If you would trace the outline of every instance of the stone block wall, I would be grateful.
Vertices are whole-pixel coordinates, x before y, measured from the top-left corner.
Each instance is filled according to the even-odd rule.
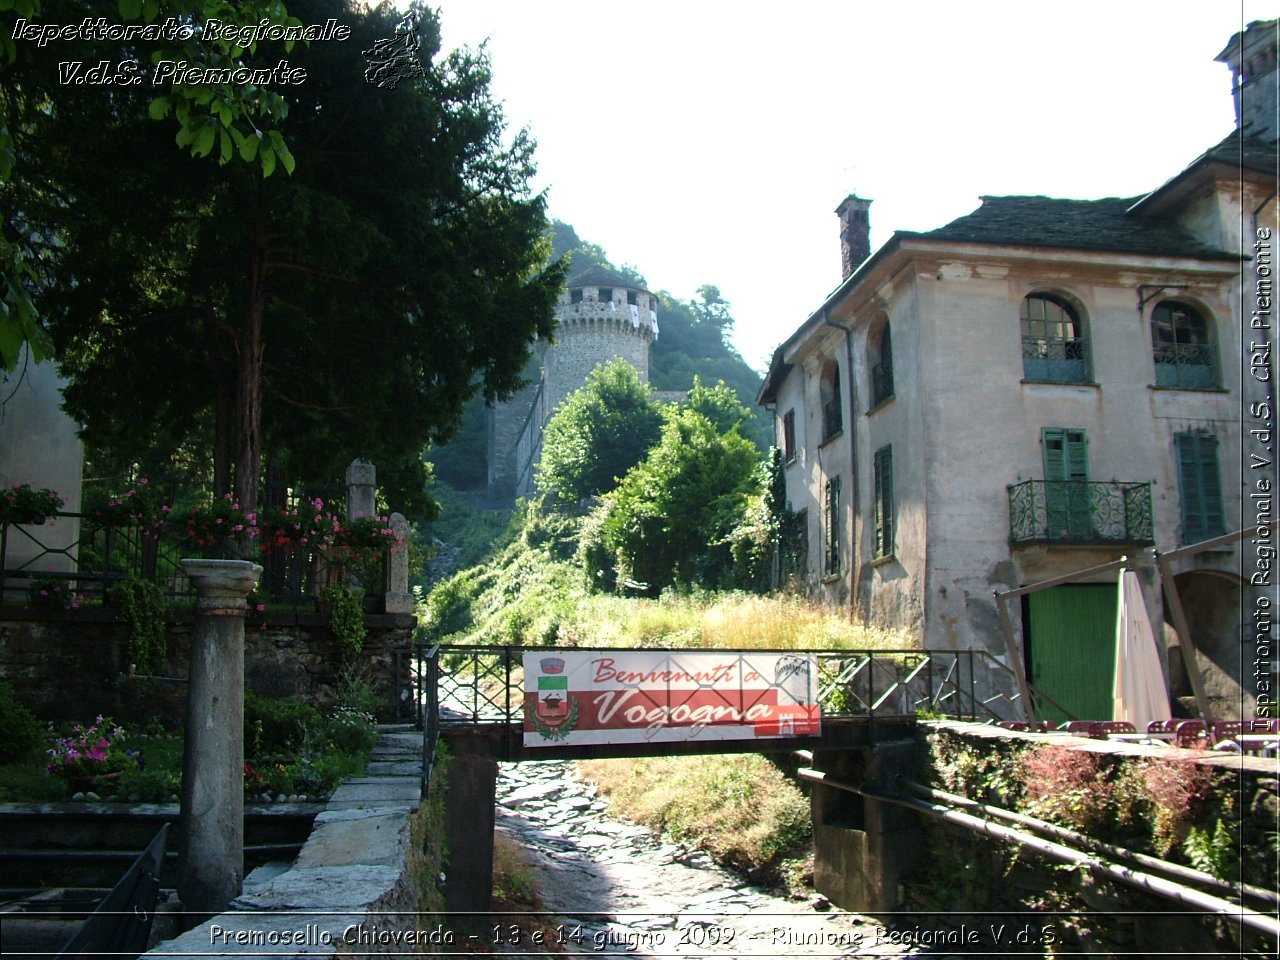
[[[149,675],[130,669],[126,628],[110,608],[90,608],[71,611],[28,611],[15,608],[0,610],[0,676],[42,720],[83,722],[103,713],[123,723],[141,723],[158,716],[177,723],[184,715],[192,620],[190,611],[180,611],[168,630],[169,654],[166,665]],[[397,687],[396,651],[411,647],[416,617],[400,614],[367,615],[367,634],[362,652],[348,662],[328,628],[326,616],[315,613],[257,615],[246,620],[245,689],[267,697],[302,696],[324,709],[332,706],[343,671],[351,665],[374,684],[386,706],[383,719],[391,719],[403,691]],[[411,700],[404,702],[403,712],[411,710]]]
[[[1181,865],[1210,869],[1190,854],[1187,839],[1195,830],[1202,836],[1223,830],[1214,845],[1224,862],[1215,867],[1223,878],[1265,885],[1280,864],[1272,836],[1280,810],[1276,760],[1227,753],[1008,731],[991,725],[949,722],[923,723],[922,770],[913,778],[936,788],[1076,829],[1095,839]],[[903,882],[907,911],[952,913],[955,922],[997,915],[1032,918],[1038,931],[1043,924],[1057,951],[1156,956],[1187,951],[1226,957],[1274,947],[1262,934],[1223,923],[1203,910],[1084,869],[1064,869],[1030,849],[922,814],[917,817],[925,855]],[[1154,868],[1133,865],[1106,852],[1095,852],[1095,858],[1160,876]],[[1025,801],[1043,792],[1029,789],[1034,778],[1043,778],[1051,793],[1028,805]],[[1152,804],[1156,791],[1164,798]]]

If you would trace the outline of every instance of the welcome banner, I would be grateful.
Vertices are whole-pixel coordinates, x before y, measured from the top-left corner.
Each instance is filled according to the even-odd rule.
[[[817,659],[813,654],[699,650],[679,651],[545,650],[524,652],[524,746],[529,747],[567,745],[749,739],[815,735],[821,732],[817,701]]]

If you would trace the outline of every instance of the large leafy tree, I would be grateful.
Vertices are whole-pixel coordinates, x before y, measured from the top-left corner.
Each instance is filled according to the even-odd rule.
[[[149,62],[165,60],[201,69],[235,68],[242,62],[242,37],[204,37],[191,27],[215,19],[234,24],[256,24],[265,19],[274,24],[295,25],[281,0],[118,0],[115,8],[93,0],[0,0],[0,196],[13,199],[6,187],[17,166],[18,144],[35,121],[49,113],[68,86],[91,81],[85,74],[100,61],[87,54],[111,57],[110,83],[142,84],[146,79],[144,63],[132,57],[136,50],[101,41],[102,31],[125,26],[155,29],[149,36]],[[153,100],[152,115],[157,118],[172,116],[177,128],[176,142],[194,155],[208,155],[217,141],[224,163],[230,144],[269,175],[278,158],[289,168],[294,162],[275,124],[288,112],[282,95],[264,86],[230,82],[175,85]],[[0,371],[13,371],[24,343],[37,363],[51,356],[54,349],[31,294],[40,280],[37,265],[48,236],[33,232],[21,208],[7,201],[0,229]],[[259,140],[265,141],[266,149],[255,149]],[[80,70],[65,66],[79,62]],[[61,31],[71,26],[71,37]]]
[[[654,595],[673,584],[726,587],[734,585],[734,533],[746,522],[753,498],[761,493],[756,445],[742,436],[739,429],[748,411],[737,402],[731,389],[721,383],[709,389],[696,381],[688,400],[664,425],[660,441],[605,500],[601,542],[616,555],[620,574]]]
[[[639,462],[658,439],[662,423],[662,414],[635,369],[624,360],[617,359],[599,366],[589,375],[586,384],[566,398],[548,422],[544,432],[542,454],[536,469],[537,484],[543,491],[556,491],[562,499],[575,501],[605,493],[613,489],[618,479]]]
[[[377,461],[384,486],[403,504],[422,492],[422,448],[454,432],[464,401],[478,390],[491,399],[514,391],[533,340],[551,330],[551,306],[564,277],[561,266],[546,267],[544,202],[530,193],[533,143],[521,132],[507,146],[500,107],[489,94],[489,65],[483,54],[464,50],[441,56],[436,15],[415,7],[422,71],[391,90],[365,84],[363,51],[394,35],[400,18],[386,10],[357,10],[335,0],[296,0],[290,10],[301,23],[322,23],[331,16],[352,29],[350,39],[296,46],[290,64],[307,71],[306,82],[283,89],[289,113],[281,128],[297,165],[291,177],[268,177],[264,165],[174,159],[146,91],[87,89],[62,97],[32,132],[24,204],[59,243],[45,258],[44,306],[72,383],[67,408],[84,421],[88,436],[116,449],[169,448],[203,435],[212,441],[216,490],[232,490],[250,510],[257,504],[264,449],[288,476],[305,479],[333,477],[354,456]],[[237,141],[229,134],[232,154],[276,149],[273,137]],[[243,50],[246,63],[280,53]],[[227,150],[220,126],[212,142]],[[94,130],[94,143],[74,142]]]

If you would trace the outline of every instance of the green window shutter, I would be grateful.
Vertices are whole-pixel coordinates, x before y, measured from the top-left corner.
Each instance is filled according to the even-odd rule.
[[[1078,429],[1044,428],[1042,432],[1044,471],[1044,480],[1049,481],[1077,480],[1082,481],[1088,480],[1088,448],[1086,432]]]
[[[1175,438],[1179,463],[1179,474],[1184,542],[1192,543],[1224,533],[1224,509],[1217,452],[1217,438],[1211,434],[1200,432],[1179,433]]]
[[[892,460],[891,445],[878,449],[874,455],[875,541],[875,556],[880,557],[892,555],[894,551],[894,522]]]
[[[1088,482],[1088,448],[1086,430],[1059,428],[1043,428],[1042,437],[1044,472],[1044,492],[1046,535],[1053,539],[1088,539],[1093,534],[1091,497]]]

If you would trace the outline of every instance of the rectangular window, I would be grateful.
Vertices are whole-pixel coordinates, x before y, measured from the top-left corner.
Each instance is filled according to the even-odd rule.
[[[894,502],[891,446],[885,446],[876,451],[874,457],[874,558],[892,557],[894,551]]]
[[[789,463],[795,461],[797,454],[795,420],[795,412],[793,408],[785,413],[783,419],[783,452],[785,461]]]
[[[1226,533],[1216,436],[1203,432],[1188,432],[1175,435],[1178,461],[1183,540],[1184,545],[1194,543]]]
[[[841,478],[837,476],[826,481],[824,503],[824,575],[828,576],[838,574],[840,570],[840,555],[839,546]]]

